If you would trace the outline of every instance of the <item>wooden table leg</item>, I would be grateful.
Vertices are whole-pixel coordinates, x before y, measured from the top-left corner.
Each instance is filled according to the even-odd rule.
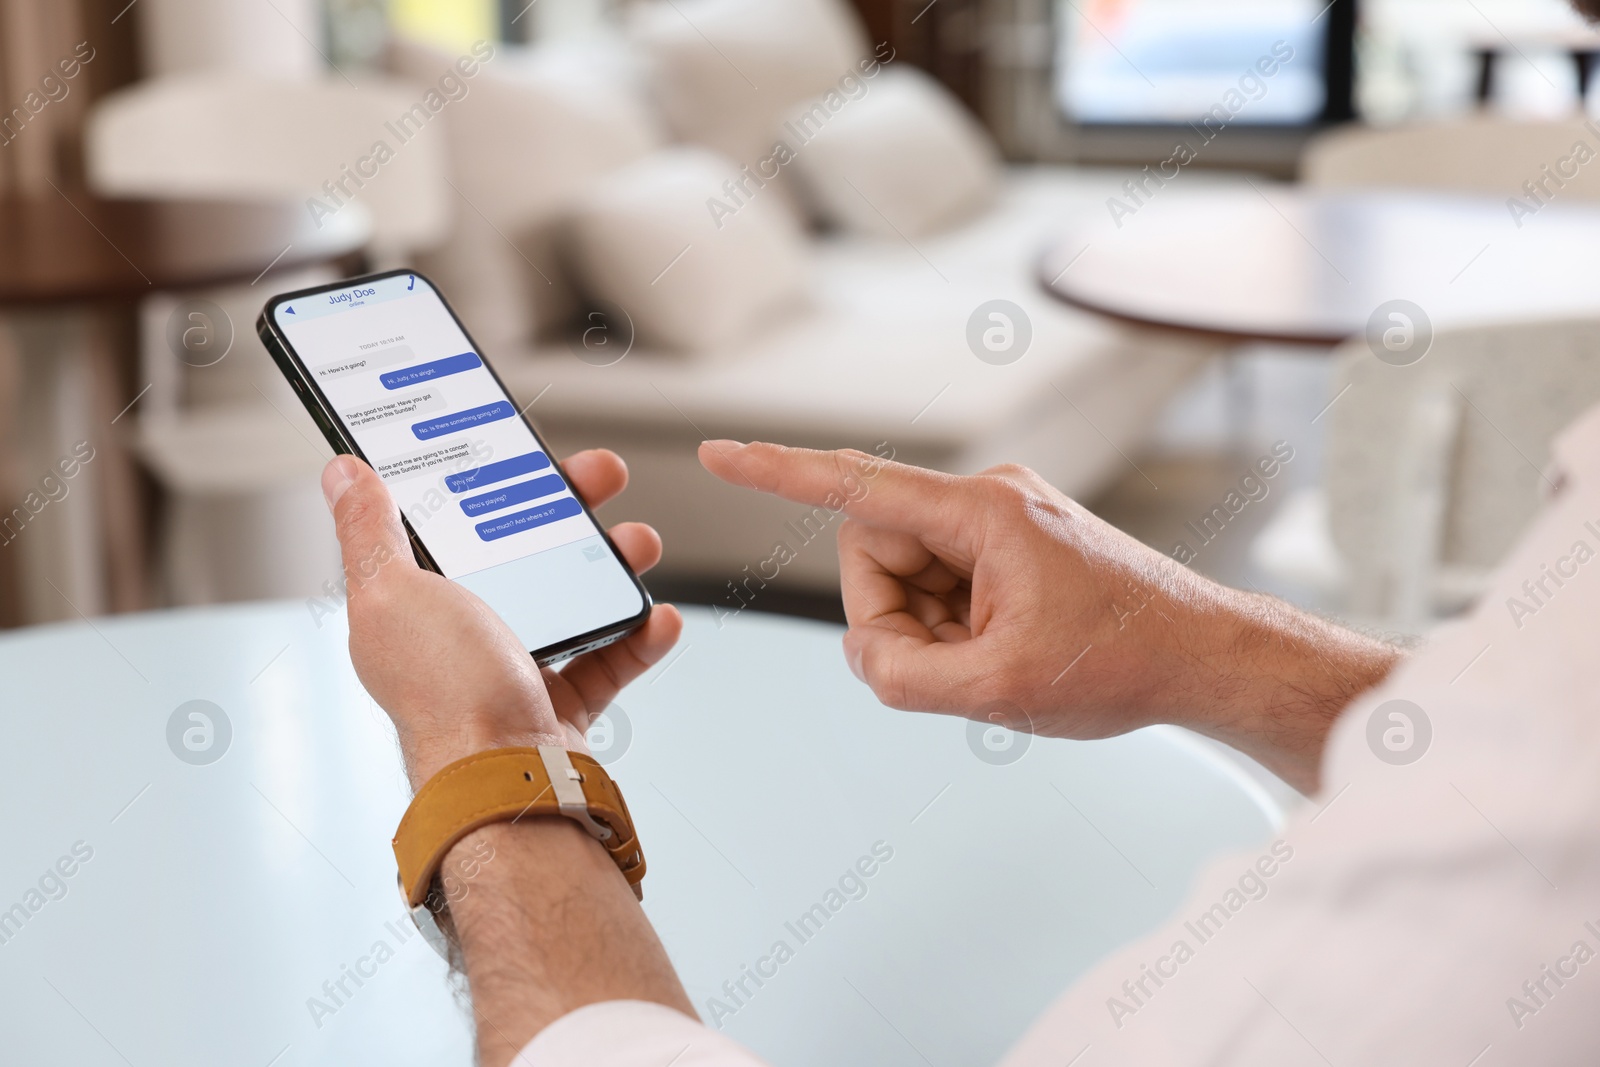
[[[127,446],[135,418],[128,406],[139,390],[131,386],[132,348],[136,341],[132,308],[120,304],[91,309],[65,308],[5,316],[0,355],[0,411],[5,417],[0,446],[0,625],[22,625],[149,608],[152,604],[148,574],[149,490]]]
[[[3,524],[3,515],[21,495],[23,482],[22,442],[18,424],[21,400],[22,365],[18,348],[10,331],[0,327],[0,629],[22,625],[23,611],[20,558],[17,553],[5,550],[9,547],[8,535]]]
[[[17,484],[0,517],[0,532],[7,538],[5,550],[17,553],[21,592],[21,611],[25,624],[104,614],[107,606],[98,484],[99,443],[106,435],[96,431],[88,400],[92,393],[92,368],[86,352],[90,320],[78,309],[52,309],[6,316],[21,360],[21,388],[14,408],[20,441]],[[70,478],[63,476],[61,464],[73,461],[84,450],[83,441],[95,448],[94,458],[77,465]]]
[[[104,307],[95,317],[85,346],[93,394],[88,399],[96,438],[100,509],[107,603],[111,612],[143,611],[152,606],[149,577],[149,517],[152,511],[148,483],[128,444],[137,428],[137,399],[147,383],[137,383],[131,369],[138,366],[137,306],[117,304]]]

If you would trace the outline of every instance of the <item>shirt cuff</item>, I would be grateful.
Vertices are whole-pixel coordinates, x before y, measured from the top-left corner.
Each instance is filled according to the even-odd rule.
[[[612,1001],[589,1005],[564,1015],[534,1037],[512,1062],[512,1067],[661,1067],[669,1062],[675,1067],[765,1067],[764,1061],[728,1038],[705,1027],[701,1022],[660,1004],[640,1001]]]

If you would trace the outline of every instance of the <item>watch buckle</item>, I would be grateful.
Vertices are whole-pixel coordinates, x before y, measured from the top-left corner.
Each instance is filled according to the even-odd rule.
[[[615,831],[593,818],[589,811],[588,801],[581,784],[582,776],[572,763],[568,749],[560,746],[539,746],[537,750],[545,767],[552,791],[556,797],[560,814],[580,823],[593,837],[602,842],[608,841]]]

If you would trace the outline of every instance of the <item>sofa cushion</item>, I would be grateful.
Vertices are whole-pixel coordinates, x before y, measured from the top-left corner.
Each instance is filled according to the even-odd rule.
[[[747,166],[769,156],[783,118],[795,104],[837,86],[842,78],[859,75],[858,65],[870,50],[858,19],[843,0],[655,0],[637,6],[628,31],[648,69],[655,100],[675,137],[711,149]]]
[[[620,41],[604,39],[531,50],[502,45],[465,86],[467,94],[441,112],[450,139],[455,225],[450,240],[418,261],[450,298],[479,342],[492,352],[565,329],[577,311],[576,297],[560,268],[556,245],[558,224],[576,197],[599,177],[656,149],[665,138],[637,83],[630,52]],[[432,82],[454,61],[452,56],[412,42],[396,42],[390,50],[390,68],[418,80]]]
[[[566,235],[572,266],[586,293],[621,308],[632,322],[634,339],[641,346],[692,352],[712,352],[740,340],[802,300],[806,282],[806,248],[800,231],[774,198],[755,192],[734,214],[714,213],[707,204],[741,176],[732,161],[702,149],[685,146],[663,150],[603,178],[575,207]]]
[[[1007,169],[994,206],[975,220],[915,244],[838,233],[811,245],[813,286],[807,310],[755,332],[714,361],[662,359],[642,348],[613,366],[593,366],[574,358],[566,345],[551,345],[496,365],[512,393],[524,402],[542,397],[531,412],[555,450],[568,451],[601,445],[619,450],[634,472],[630,489],[608,515],[656,524],[670,549],[659,574],[742,578],[741,568],[771,556],[774,533],[806,512],[804,508],[730,487],[705,475],[693,450],[702,436],[773,440],[818,448],[890,446],[907,462],[968,474],[1004,461],[1025,462],[1064,492],[1088,495],[1130,470],[1129,461],[1160,408],[1218,345],[1166,332],[1134,331],[1059,302],[1040,289],[1040,249],[1064,233],[1110,229],[1104,206],[1130,172],[1029,166]],[[976,309],[996,298],[1014,301],[1031,320],[1031,345],[1017,362],[994,366],[969,347],[968,326]],[[783,568],[784,579],[821,593],[839,590],[835,553],[827,538]]]
[[[979,218],[917,245],[839,234],[810,243],[811,285],[804,311],[753,333],[714,362],[661,359],[641,340],[627,360],[607,368],[585,365],[562,343],[546,345],[496,367],[529,398],[555,383],[537,410],[542,423],[578,424],[612,433],[628,428],[661,433],[773,434],[797,440],[839,439],[856,443],[873,432],[954,450],[1005,432],[1023,409],[1064,404],[1050,383],[1076,396],[1147,361],[1192,370],[1191,360],[1178,354],[1207,347],[1167,333],[1139,334],[1050,297],[1039,287],[1038,256],[1054,235],[1083,230],[1105,220],[1105,200],[1127,178],[1124,171],[1044,167],[1007,168],[995,206]],[[970,348],[966,328],[975,309],[996,297],[1016,302],[1031,319],[1031,345],[1022,359],[1003,367],[983,362]],[[1113,420],[1096,414],[1095,423],[1122,444]],[[1068,476],[1060,484],[1080,492],[1084,482]]]
[[[903,66],[886,69],[875,79],[864,82],[865,92],[859,99],[819,98],[794,110],[784,128],[805,131],[809,139],[795,151],[794,165],[803,183],[806,200],[820,221],[847,232],[913,239],[942,231],[977,216],[994,201],[1000,182],[999,156],[985,133],[946,88],[921,71]]]

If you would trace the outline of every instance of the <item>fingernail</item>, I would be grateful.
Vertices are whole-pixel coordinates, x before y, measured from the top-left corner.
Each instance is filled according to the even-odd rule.
[[[706,440],[702,444],[709,447],[718,452],[722,452],[741,449],[747,446],[743,443],[738,441],[725,439],[717,439],[715,440]]]
[[[847,664],[853,675],[860,681],[865,682],[864,671],[862,663],[862,654],[860,648],[847,643],[844,650]]]
[[[350,467],[351,460],[345,456],[337,456],[326,466],[321,479],[321,487],[328,507],[331,511],[353,482],[353,473]]]

